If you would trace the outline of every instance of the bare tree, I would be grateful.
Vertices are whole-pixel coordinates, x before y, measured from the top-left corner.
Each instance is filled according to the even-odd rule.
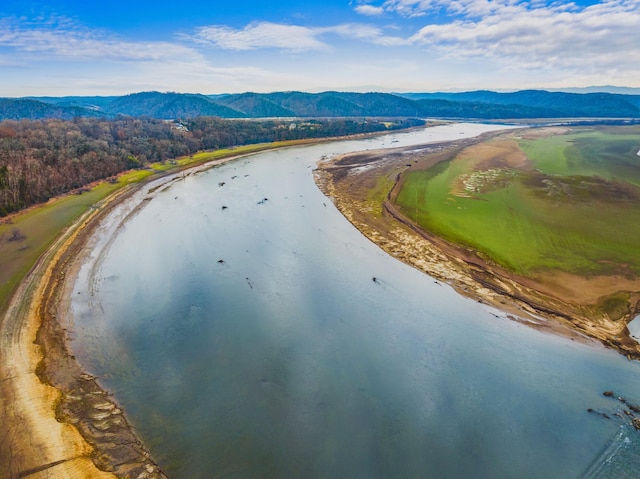
[[[9,241],[15,241],[17,242],[22,241],[26,239],[26,236],[23,234],[19,228],[13,228],[10,236],[8,240]]]

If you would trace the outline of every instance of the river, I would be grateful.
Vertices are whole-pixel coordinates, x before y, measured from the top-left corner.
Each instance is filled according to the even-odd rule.
[[[606,349],[539,332],[507,319],[505,314],[458,295],[452,289],[388,256],[353,228],[314,184],[312,171],[318,159],[346,152],[463,138],[501,127],[475,124],[456,124],[362,140],[350,140],[263,152],[197,174],[181,177],[116,209],[97,232],[74,287],[72,348],[77,358],[115,396],[158,463],[172,478],[535,478],[622,477],[638,468],[638,437],[626,423],[587,412],[589,407],[612,416],[622,404],[602,394],[609,389],[631,400],[640,398],[640,365]]]

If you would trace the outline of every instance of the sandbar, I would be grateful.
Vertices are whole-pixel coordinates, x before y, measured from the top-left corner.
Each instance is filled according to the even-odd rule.
[[[507,317],[537,329],[568,337],[573,340],[603,345],[616,350],[630,359],[640,359],[640,344],[632,338],[626,325],[636,315],[632,310],[626,318],[613,320],[603,315],[594,315],[589,303],[595,299],[592,294],[601,293],[612,287],[634,291],[631,300],[634,305],[640,298],[640,280],[627,278],[622,275],[593,278],[582,278],[558,272],[545,278],[533,278],[520,276],[505,269],[472,250],[454,245],[414,224],[395,207],[393,201],[401,183],[403,173],[411,169],[427,169],[440,162],[451,159],[465,148],[481,143],[506,133],[502,132],[490,132],[475,138],[403,148],[352,153],[318,162],[315,172],[316,185],[330,198],[345,217],[369,239],[391,255],[433,277],[436,282],[448,284],[462,295],[506,313]],[[517,135],[519,130],[512,130],[506,134]]]

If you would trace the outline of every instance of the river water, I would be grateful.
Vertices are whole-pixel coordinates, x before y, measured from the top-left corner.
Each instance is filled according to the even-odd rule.
[[[74,325],[72,347],[81,363],[112,391],[161,467],[173,478],[523,478],[636,477],[639,447],[635,431],[621,420],[609,420],[586,411],[591,407],[612,417],[622,404],[601,394],[609,389],[631,400],[640,397],[640,366],[613,352],[535,331],[505,318],[505,314],[459,296],[452,289],[386,255],[351,226],[314,184],[312,170],[320,157],[358,150],[400,146],[472,136],[497,126],[458,124],[364,140],[337,142],[265,152],[174,181],[115,210],[95,236],[73,290]],[[135,203],[143,207],[129,215]]]

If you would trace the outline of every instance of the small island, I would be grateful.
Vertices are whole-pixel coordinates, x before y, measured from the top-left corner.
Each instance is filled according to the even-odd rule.
[[[507,312],[509,317],[533,327],[567,335],[577,340],[595,339],[631,358],[640,358],[640,346],[630,335],[627,325],[638,313],[640,302],[640,251],[637,247],[640,234],[640,172],[636,153],[640,144],[639,126],[560,127],[556,126],[512,130],[444,144],[431,144],[418,147],[351,154],[320,162],[316,175],[317,184],[359,230],[391,255],[454,287],[460,293]]]

